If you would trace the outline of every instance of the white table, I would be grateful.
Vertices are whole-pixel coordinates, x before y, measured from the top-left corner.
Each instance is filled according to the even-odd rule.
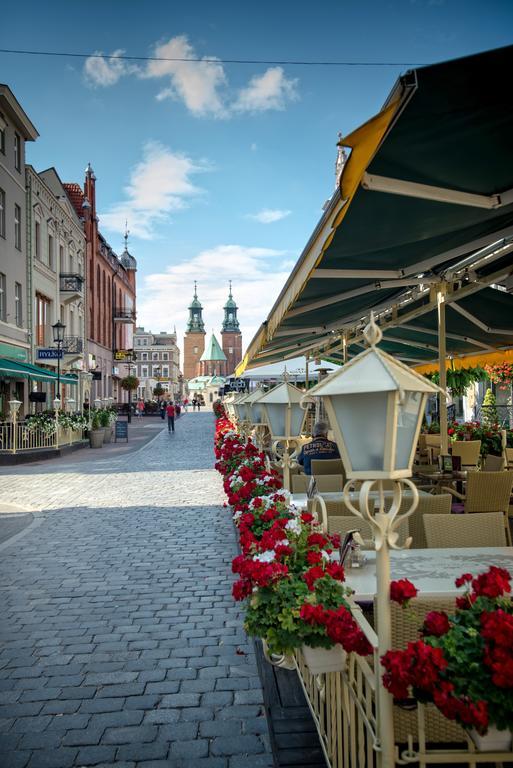
[[[296,493],[291,496],[291,503],[300,509],[307,507],[308,497],[306,493]],[[342,492],[339,491],[335,492],[318,492],[317,495],[322,497],[325,501],[344,501],[344,496]],[[353,491],[349,493],[349,497],[352,503],[358,503],[359,499],[359,491]],[[377,500],[379,495],[379,491],[371,491],[368,498]],[[391,498],[393,495],[393,490],[384,490],[384,498]],[[405,490],[403,493],[403,497],[407,498],[412,496],[411,491]],[[426,496],[430,495],[428,492],[419,490],[419,496]],[[347,514],[351,514],[349,510]]]
[[[417,587],[420,595],[430,595],[451,596],[462,592],[455,587],[454,580],[465,572],[475,574],[485,572],[490,565],[506,568],[513,574],[513,547],[493,547],[485,548],[411,549],[390,552],[391,560],[391,579],[407,578]],[[366,562],[362,568],[346,570],[346,582],[355,592],[353,599],[357,602],[372,602],[376,593],[376,571],[375,562],[376,552],[365,550]]]

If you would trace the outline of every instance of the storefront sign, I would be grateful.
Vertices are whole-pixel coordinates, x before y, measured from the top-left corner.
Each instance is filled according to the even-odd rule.
[[[118,361],[132,360],[133,356],[133,350],[129,349],[125,350],[116,350],[114,353],[114,359]]]
[[[50,360],[63,359],[64,353],[62,349],[61,350],[52,348],[46,349],[37,349],[37,360]]]
[[[19,362],[28,362],[29,360],[28,350],[17,346],[6,343],[0,342],[0,357],[6,357],[10,359],[15,360]]]

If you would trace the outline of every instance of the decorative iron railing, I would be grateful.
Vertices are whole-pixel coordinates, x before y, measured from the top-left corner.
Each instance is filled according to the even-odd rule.
[[[78,336],[65,336],[63,342],[63,350],[65,354],[81,354],[83,351],[83,339]]]
[[[60,279],[60,292],[67,292],[81,294],[83,287],[84,279],[81,275],[74,273],[60,273],[59,277]]]
[[[116,307],[113,311],[113,316],[114,320],[119,320],[127,322],[135,322],[136,317],[136,313],[134,309],[124,308],[120,308]]]
[[[0,422],[0,454],[10,453],[14,454],[41,449],[55,449],[81,441],[83,437],[83,431],[59,426],[54,432],[46,432],[38,428],[30,427],[24,422]]]

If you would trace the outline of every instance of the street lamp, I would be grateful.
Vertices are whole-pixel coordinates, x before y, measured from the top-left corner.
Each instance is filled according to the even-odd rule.
[[[57,344],[58,351],[57,362],[57,382],[56,399],[60,399],[60,362],[62,351],[62,346],[64,342],[64,334],[66,326],[59,320],[52,326],[53,336],[53,340],[55,344]]]
[[[263,418],[269,428],[273,441],[273,451],[283,469],[284,487],[290,491],[290,469],[296,466],[294,459],[294,454],[291,450],[291,442],[296,442],[300,439],[307,413],[301,406],[301,401],[304,393],[299,389],[287,381],[285,381],[263,395],[257,403],[263,408]],[[283,451],[279,449],[279,443],[284,443]]]
[[[14,399],[9,401],[9,410],[10,416],[12,423],[12,437],[11,441],[12,447],[12,451],[15,455],[17,448],[17,437],[18,439],[17,430],[17,417],[19,409],[22,403],[18,399]]]
[[[378,648],[378,659],[391,648],[390,581],[390,549],[400,549],[397,530],[403,521],[416,510],[418,502],[417,487],[407,478],[411,477],[413,460],[427,396],[441,390],[425,378],[376,347],[383,336],[372,315],[363,334],[369,347],[330,376],[320,382],[308,392],[308,396],[322,397],[336,438],[348,480],[344,489],[344,503],[353,514],[370,524],[374,535],[376,555]],[[381,675],[378,694],[379,732],[383,768],[391,768],[394,764],[393,698],[384,688]],[[384,480],[393,481],[394,486],[392,506],[385,511],[384,496]],[[399,514],[402,496],[402,483],[410,490],[411,507],[403,514]],[[349,492],[355,481],[363,481],[359,493],[359,509],[353,507]],[[368,497],[374,485],[378,489],[377,500]],[[404,547],[410,546],[412,539],[408,539]]]
[[[254,429],[255,439],[258,445],[262,446],[265,431],[266,427],[261,399],[267,392],[261,387],[247,395],[241,408],[246,414],[246,419]]]

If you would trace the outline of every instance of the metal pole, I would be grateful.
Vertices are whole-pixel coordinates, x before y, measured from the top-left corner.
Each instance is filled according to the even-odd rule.
[[[16,454],[17,444],[17,413],[16,411],[13,415],[12,421],[13,437],[12,443],[13,445],[13,451],[12,449],[13,454]]]
[[[305,357],[305,388],[308,392],[309,386],[309,364],[308,357]]]
[[[441,453],[444,455],[448,454],[448,436],[447,432],[448,426],[446,392],[447,387],[446,364],[446,314],[445,293],[446,287],[443,283],[437,293],[438,319],[439,368],[439,385],[442,391],[439,397],[440,407],[439,412],[441,444]]]
[[[61,341],[57,341],[58,348],[57,367],[57,389],[56,398],[60,400],[60,362],[61,346],[62,342]]]

